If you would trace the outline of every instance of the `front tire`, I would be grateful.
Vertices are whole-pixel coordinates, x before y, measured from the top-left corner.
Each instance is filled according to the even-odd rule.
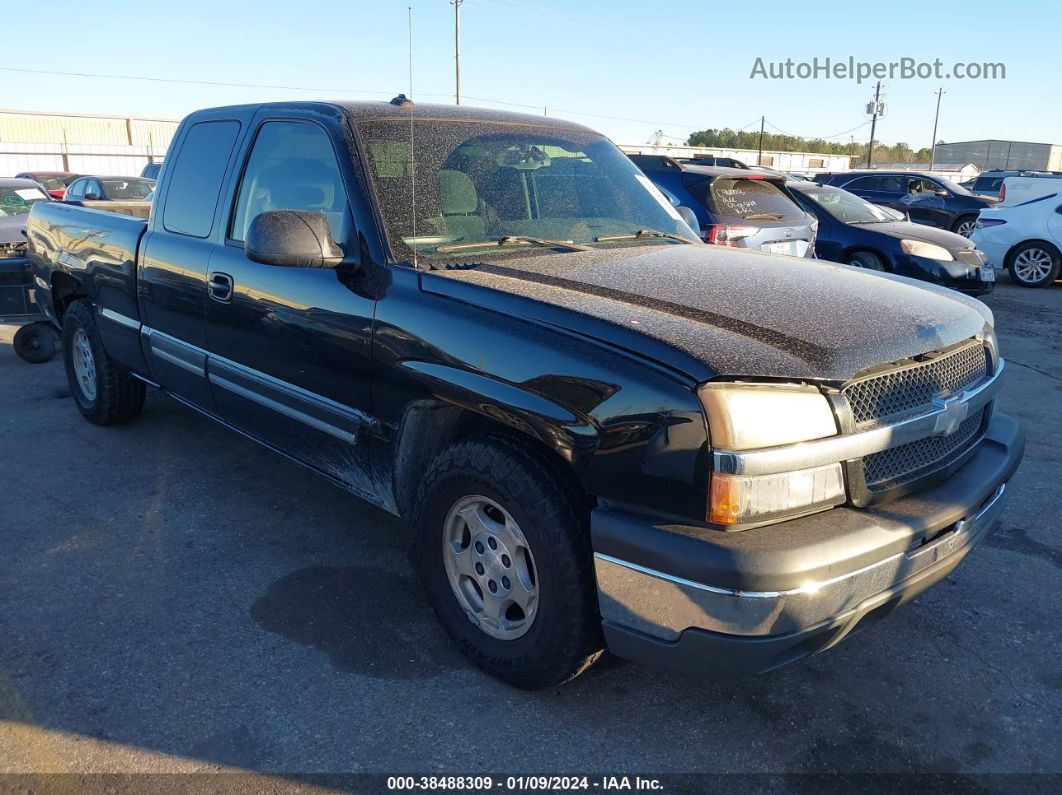
[[[1009,264],[1009,271],[1012,278],[1017,284],[1032,288],[1045,286],[1058,279],[1062,258],[1056,249],[1044,243],[1033,241],[1022,244],[1011,253]]]
[[[86,300],[78,300],[68,307],[63,319],[63,356],[71,393],[79,410],[86,419],[98,425],[112,425],[130,421],[141,413],[145,397],[145,385],[109,356],[104,349],[91,305]]]
[[[545,457],[509,439],[490,437],[460,441],[443,452],[432,464],[418,494],[415,519],[418,567],[431,605],[454,643],[483,670],[516,687],[535,689],[558,685],[585,671],[600,656],[603,646],[589,537],[589,512],[585,501]]]
[[[854,267],[860,267],[869,270],[885,272],[885,265],[881,258],[877,255],[868,251],[857,251],[849,255],[849,260],[848,264]]]

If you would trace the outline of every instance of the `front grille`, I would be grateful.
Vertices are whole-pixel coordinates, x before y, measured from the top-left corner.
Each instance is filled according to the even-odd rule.
[[[878,375],[870,375],[852,382],[843,389],[843,394],[847,397],[855,422],[860,425],[885,421],[901,415],[930,410],[934,398],[955,394],[985,378],[988,374],[987,348],[979,342],[971,342],[957,349],[897,368]]]
[[[873,493],[884,492],[902,485],[943,466],[964,453],[977,440],[986,409],[982,409],[959,425],[955,431],[948,436],[927,438],[869,455],[863,459],[865,481],[868,490]]]

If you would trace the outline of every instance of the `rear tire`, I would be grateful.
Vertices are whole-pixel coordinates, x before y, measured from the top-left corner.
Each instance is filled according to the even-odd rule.
[[[875,271],[883,272],[886,270],[885,265],[881,258],[877,255],[868,251],[857,251],[849,255],[848,262],[849,265]]]
[[[58,336],[56,332],[47,322],[35,322],[21,326],[13,337],[13,346],[19,357],[30,363],[45,363],[54,358],[58,348]]]
[[[86,419],[98,425],[112,425],[130,421],[141,413],[146,393],[145,384],[135,378],[122,366],[109,357],[102,344],[91,305],[86,300],[79,300],[69,306],[64,314],[63,335],[64,361],[71,393],[79,410]]]
[[[430,603],[454,643],[481,669],[514,686],[533,690],[558,685],[579,675],[599,658],[603,644],[589,536],[589,511],[584,501],[544,456],[506,438],[487,437],[459,441],[435,458],[420,489],[415,512],[417,563]]]
[[[977,217],[976,215],[968,215],[960,217],[953,223],[951,231],[961,235],[969,239],[975,228]]]
[[[1059,275],[1062,258],[1054,247],[1037,241],[1030,241],[1017,247],[1010,255],[1008,268],[1012,279],[1019,285],[1032,288],[1045,286],[1055,281]]]

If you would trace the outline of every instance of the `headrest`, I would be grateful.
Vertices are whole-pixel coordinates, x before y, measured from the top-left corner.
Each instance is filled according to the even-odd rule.
[[[468,175],[460,171],[444,169],[439,171],[438,178],[440,208],[443,215],[467,214],[476,212],[478,208],[478,198],[476,189]]]
[[[277,209],[291,209],[314,208],[322,206],[325,200],[325,194],[323,189],[315,186],[286,184],[272,188],[270,192],[270,203]]]

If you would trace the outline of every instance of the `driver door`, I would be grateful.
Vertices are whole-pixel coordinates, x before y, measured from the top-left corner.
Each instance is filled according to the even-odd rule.
[[[277,266],[250,260],[243,247],[250,221],[262,211],[288,209],[323,213],[329,220],[334,241],[349,254],[357,254],[357,236],[348,200],[353,182],[338,119],[306,119],[274,112],[271,118],[260,119],[242,170],[231,190],[225,244],[215,248],[209,263],[206,321],[210,384],[219,413],[228,423],[323,473],[376,504],[382,503],[369,475],[370,354],[375,300],[359,288],[357,276],[346,269]]]

